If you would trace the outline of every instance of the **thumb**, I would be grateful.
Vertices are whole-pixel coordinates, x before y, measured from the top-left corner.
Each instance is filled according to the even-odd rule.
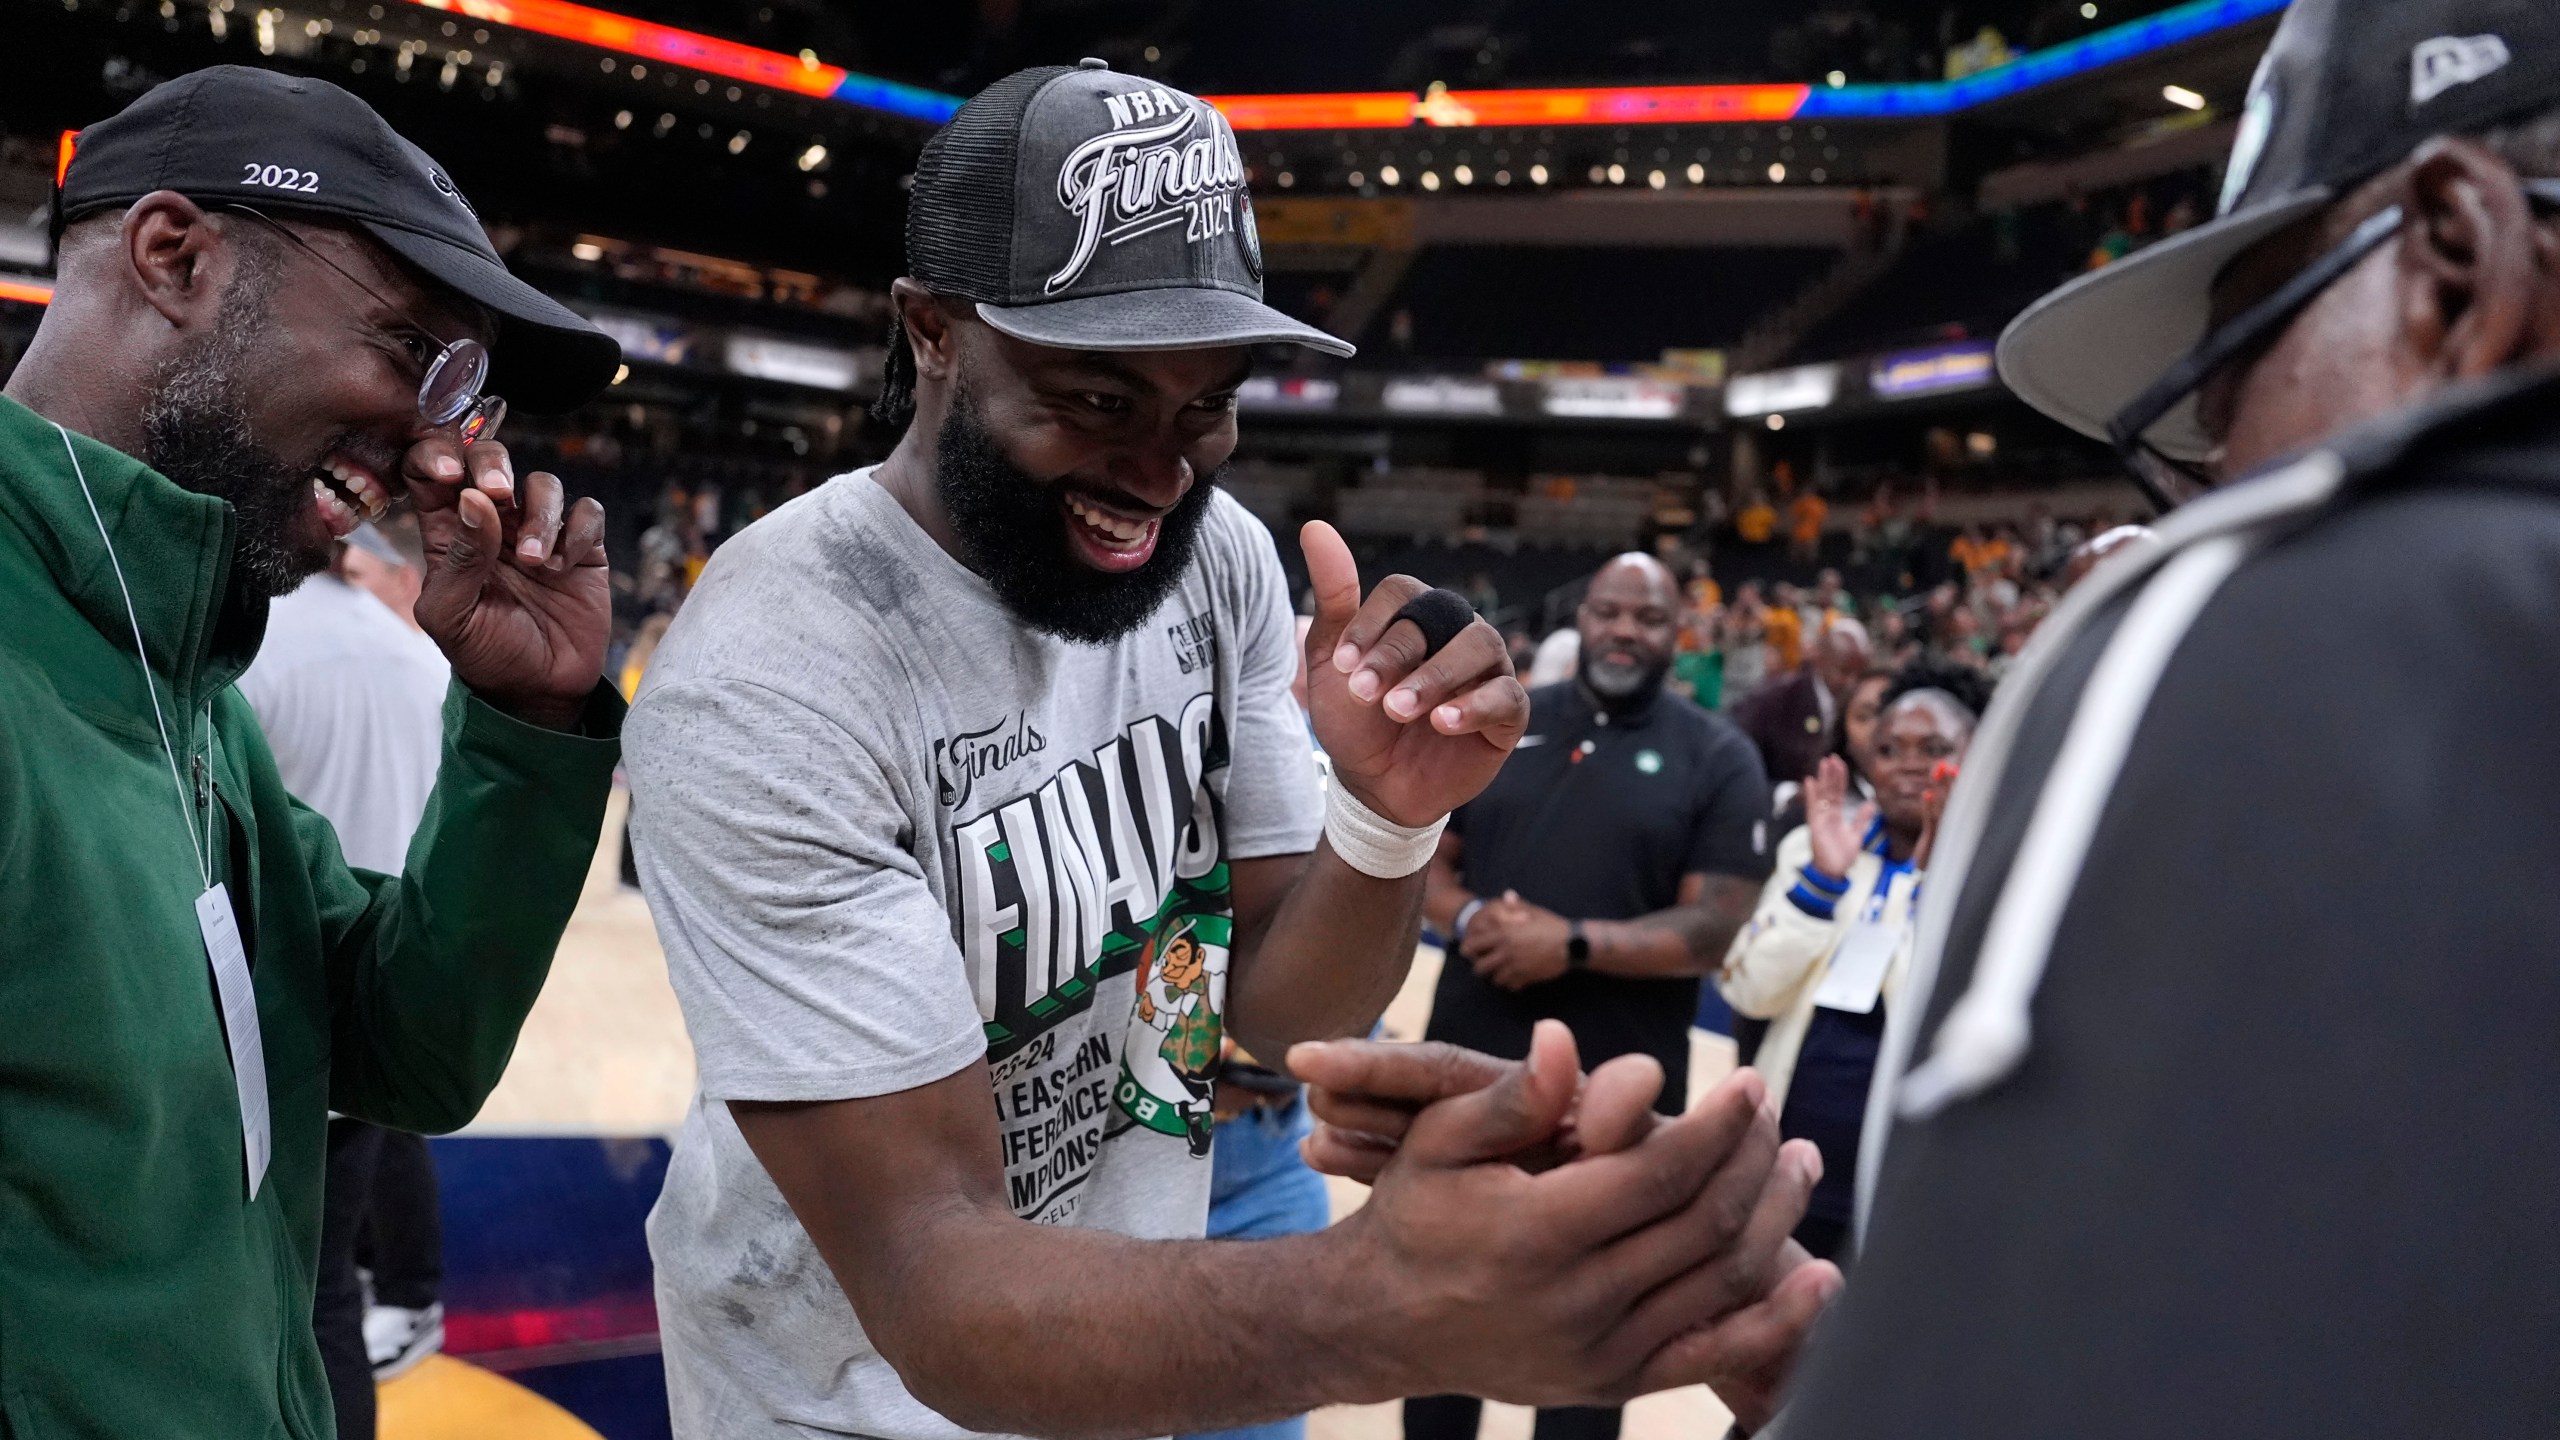
[[[1549,1139],[1560,1128],[1573,1106],[1581,1081],[1577,1051],[1571,1031],[1560,1021],[1542,1019],[1534,1029],[1528,1061],[1488,1087],[1435,1105],[1418,1115],[1401,1151],[1411,1161],[1447,1169],[1506,1156]]]
[[[421,627],[433,636],[449,637],[457,633],[476,606],[501,557],[503,534],[494,501],[474,487],[461,490],[456,506],[456,524],[438,563],[428,568],[415,609]]]
[[[1306,640],[1306,652],[1311,673],[1329,664],[1342,634],[1357,613],[1362,599],[1357,563],[1345,541],[1329,523],[1312,520],[1302,527],[1300,539],[1314,595],[1316,612]]]

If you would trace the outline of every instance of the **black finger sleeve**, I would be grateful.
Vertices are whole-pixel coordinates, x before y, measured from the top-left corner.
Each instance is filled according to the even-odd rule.
[[[1477,618],[1473,606],[1460,594],[1444,588],[1432,588],[1417,595],[1399,610],[1392,621],[1409,621],[1423,634],[1426,647],[1423,659],[1436,654],[1468,627]]]

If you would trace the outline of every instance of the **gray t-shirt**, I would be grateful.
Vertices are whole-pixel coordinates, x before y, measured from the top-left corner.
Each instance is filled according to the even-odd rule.
[[[913,1399],[861,1331],[849,1303],[721,1102],[858,1098],[912,1089],[987,1059],[1012,1207],[1025,1218],[1154,1239],[1202,1235],[1209,1187],[1210,1067],[1220,1045],[1231,920],[1227,862],[1310,851],[1322,822],[1307,728],[1288,690],[1297,655],[1285,580],[1268,530],[1223,492],[1212,498],[1193,561],[1157,615],[1109,646],[1077,646],[1023,626],[863,471],[839,478],[752,526],[722,548],[654,658],[625,730],[639,867],[698,1056],[701,1083],[649,1225],[675,1429],[683,1437],[849,1432],[905,1440],[944,1440],[969,1434]]]

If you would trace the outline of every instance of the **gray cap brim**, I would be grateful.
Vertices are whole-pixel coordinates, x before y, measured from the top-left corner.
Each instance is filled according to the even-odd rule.
[[[1064,349],[1119,351],[1184,350],[1270,343],[1291,343],[1339,357],[1350,357],[1356,350],[1349,342],[1296,320],[1238,291],[1186,287],[1115,292],[1034,305],[1000,306],[979,301],[976,312],[993,328],[1025,342]]]
[[[2065,285],[2033,304],[2006,328],[1997,346],[1998,373],[2009,389],[2040,411],[2092,439],[2106,440],[2111,421],[2207,337],[2213,284],[2240,254],[2331,202],[2331,191],[2317,187],[2267,200],[2156,244]],[[2152,445],[2178,460],[2201,460],[2214,448],[2198,422],[2192,396],[2147,432]]]
[[[593,324],[509,272],[502,264],[434,237],[383,223],[358,221],[379,241],[432,277],[492,311],[499,319],[499,332],[491,348],[490,392],[505,397],[511,406],[536,414],[562,414],[586,402],[609,385],[621,362],[620,346]]]

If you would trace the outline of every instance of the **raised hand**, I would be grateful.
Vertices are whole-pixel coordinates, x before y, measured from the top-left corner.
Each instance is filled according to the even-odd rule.
[[[1398,610],[1427,587],[1409,576],[1390,576],[1363,598],[1356,563],[1341,536],[1324,522],[1309,522],[1301,536],[1318,609],[1306,641],[1309,706],[1316,735],[1331,761],[1335,779],[1373,812],[1402,825],[1427,826],[1472,798],[1489,782],[1525,729],[1530,709],[1499,633],[1479,618],[1426,661],[1422,634],[1411,622],[1390,623]]]
[[[412,445],[401,467],[428,557],[415,617],[451,663],[456,677],[485,701],[527,722],[563,730],[573,728],[601,674],[610,623],[610,585],[604,543],[605,513],[592,498],[564,509],[564,491],[557,477],[542,471],[517,479],[504,446],[485,440],[465,447],[441,430]]]
[[[1868,802],[1852,807],[1848,799],[1848,774],[1846,764],[1836,755],[1823,757],[1815,774],[1805,781],[1806,824],[1814,866],[1827,875],[1845,878],[1855,862],[1876,813],[1875,804]]]

